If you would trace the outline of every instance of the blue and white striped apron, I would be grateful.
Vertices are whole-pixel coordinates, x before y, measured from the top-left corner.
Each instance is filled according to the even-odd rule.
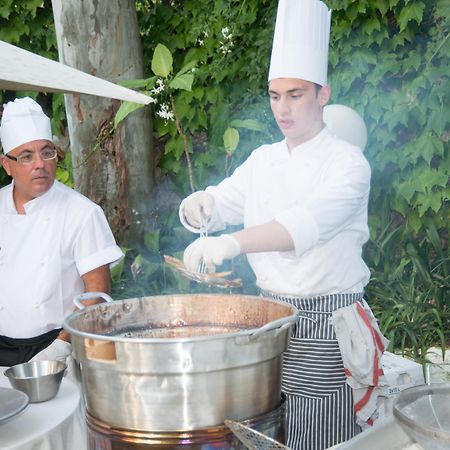
[[[298,308],[300,318],[293,330],[289,347],[284,354],[282,385],[282,389],[286,396],[286,408],[287,446],[294,450],[323,450],[353,437],[360,431],[360,427],[356,424],[353,403],[352,389],[347,385],[341,355],[335,333],[331,323],[331,315],[334,310],[347,306],[363,298],[363,294],[338,294],[309,298],[302,298],[280,295],[262,290],[262,296],[281,300]]]

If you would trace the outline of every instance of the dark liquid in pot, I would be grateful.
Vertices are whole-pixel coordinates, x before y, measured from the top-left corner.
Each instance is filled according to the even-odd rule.
[[[117,337],[126,338],[184,338],[202,336],[209,336],[222,334],[235,333],[249,328],[234,326],[212,325],[206,325],[202,326],[197,325],[193,326],[182,326],[168,327],[129,329],[122,329],[110,334]]]

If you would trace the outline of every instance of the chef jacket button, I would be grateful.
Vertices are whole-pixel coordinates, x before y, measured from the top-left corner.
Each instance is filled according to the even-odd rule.
[[[267,277],[266,276],[262,276],[260,277],[262,281],[266,281],[267,279]]]
[[[33,307],[34,305],[34,309],[35,307],[36,309],[40,306],[39,305],[38,303],[34,303]]]

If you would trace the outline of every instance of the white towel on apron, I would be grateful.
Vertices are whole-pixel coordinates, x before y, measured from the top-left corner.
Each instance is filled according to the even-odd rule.
[[[381,357],[389,342],[381,333],[376,320],[369,306],[364,300],[360,300],[347,307],[341,308],[333,312],[331,320],[335,331],[341,353],[348,385],[352,386],[355,411],[358,424],[363,428],[372,425],[377,416],[377,402],[379,387],[386,384],[381,364]]]

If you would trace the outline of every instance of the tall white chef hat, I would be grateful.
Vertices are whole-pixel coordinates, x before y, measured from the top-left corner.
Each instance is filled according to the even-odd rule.
[[[268,79],[283,78],[295,78],[313,82],[322,86],[327,83],[328,52],[331,17],[331,12],[323,2],[318,0],[279,0]]]
[[[23,144],[31,141],[44,139],[52,142],[52,137],[50,120],[44,113],[40,105],[35,101],[28,97],[23,98],[19,98],[7,103],[4,107],[0,128],[0,138],[3,150],[5,154]]]

